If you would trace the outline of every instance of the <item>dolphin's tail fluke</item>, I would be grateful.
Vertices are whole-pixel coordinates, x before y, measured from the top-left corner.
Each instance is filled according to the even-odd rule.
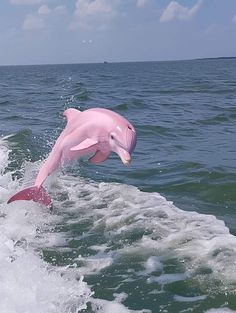
[[[42,186],[38,187],[36,186],[32,186],[34,187],[25,188],[27,189],[22,190],[14,195],[9,199],[7,203],[10,203],[14,201],[21,200],[32,200],[35,202],[37,202],[49,207],[52,207],[52,201],[50,197]]]

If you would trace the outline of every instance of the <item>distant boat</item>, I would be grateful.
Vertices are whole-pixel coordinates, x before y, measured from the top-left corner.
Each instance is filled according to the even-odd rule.
[[[107,64],[108,64],[108,61],[105,61],[102,63]]]

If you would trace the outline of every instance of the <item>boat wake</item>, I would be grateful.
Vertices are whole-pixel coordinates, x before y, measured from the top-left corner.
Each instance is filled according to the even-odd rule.
[[[150,300],[172,290],[171,301],[197,303],[205,300],[212,294],[235,293],[236,281],[235,261],[236,257],[236,239],[229,232],[223,221],[217,220],[214,216],[182,211],[157,193],[145,193],[132,186],[113,183],[99,183],[66,173],[49,179],[47,188],[54,199],[55,208],[52,214],[46,208],[33,202],[19,201],[7,205],[6,203],[10,196],[20,189],[31,184],[40,165],[40,162],[22,164],[22,178],[18,179],[8,168],[10,149],[7,138],[3,138],[0,142],[0,258],[1,265],[0,276],[0,312],[12,313],[73,312],[95,312],[102,313],[151,312],[147,302],[134,304],[133,295],[140,293],[144,299],[144,293]],[[196,286],[191,295],[180,294],[180,283],[183,289],[190,281]],[[138,291],[133,287],[139,284]]]

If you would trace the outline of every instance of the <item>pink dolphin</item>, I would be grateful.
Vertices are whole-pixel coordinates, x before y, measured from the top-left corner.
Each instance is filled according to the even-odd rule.
[[[125,166],[131,162],[131,156],[136,144],[136,133],[132,124],[120,115],[112,111],[106,109],[98,108],[89,109],[83,112],[76,109],[70,108],[65,111],[64,115],[67,119],[67,125],[57,140],[51,152],[39,172],[36,179],[34,186],[25,189],[17,193],[8,200],[8,203],[18,200],[32,200],[48,206],[52,206],[52,201],[50,197],[42,186],[47,177],[60,166],[71,160],[76,159],[88,154],[93,154],[89,161],[93,163],[100,163],[104,161],[108,158],[112,151],[118,154]]]

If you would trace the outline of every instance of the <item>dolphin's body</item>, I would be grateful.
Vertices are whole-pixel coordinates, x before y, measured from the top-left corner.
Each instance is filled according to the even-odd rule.
[[[88,154],[93,154],[89,161],[93,163],[100,163],[104,161],[108,158],[112,151],[118,154],[125,165],[129,164],[131,160],[131,154],[135,147],[136,143],[136,133],[134,127],[125,118],[114,112],[106,109],[98,108],[89,109],[84,112],[72,108],[65,110],[64,115],[67,119],[67,125],[57,140],[51,152],[39,172],[33,187],[27,188],[17,193],[8,200],[8,203],[18,200],[32,200],[43,204],[47,206],[51,206],[52,202],[50,197],[42,186],[47,177],[54,171],[62,165],[71,160],[76,159]]]

